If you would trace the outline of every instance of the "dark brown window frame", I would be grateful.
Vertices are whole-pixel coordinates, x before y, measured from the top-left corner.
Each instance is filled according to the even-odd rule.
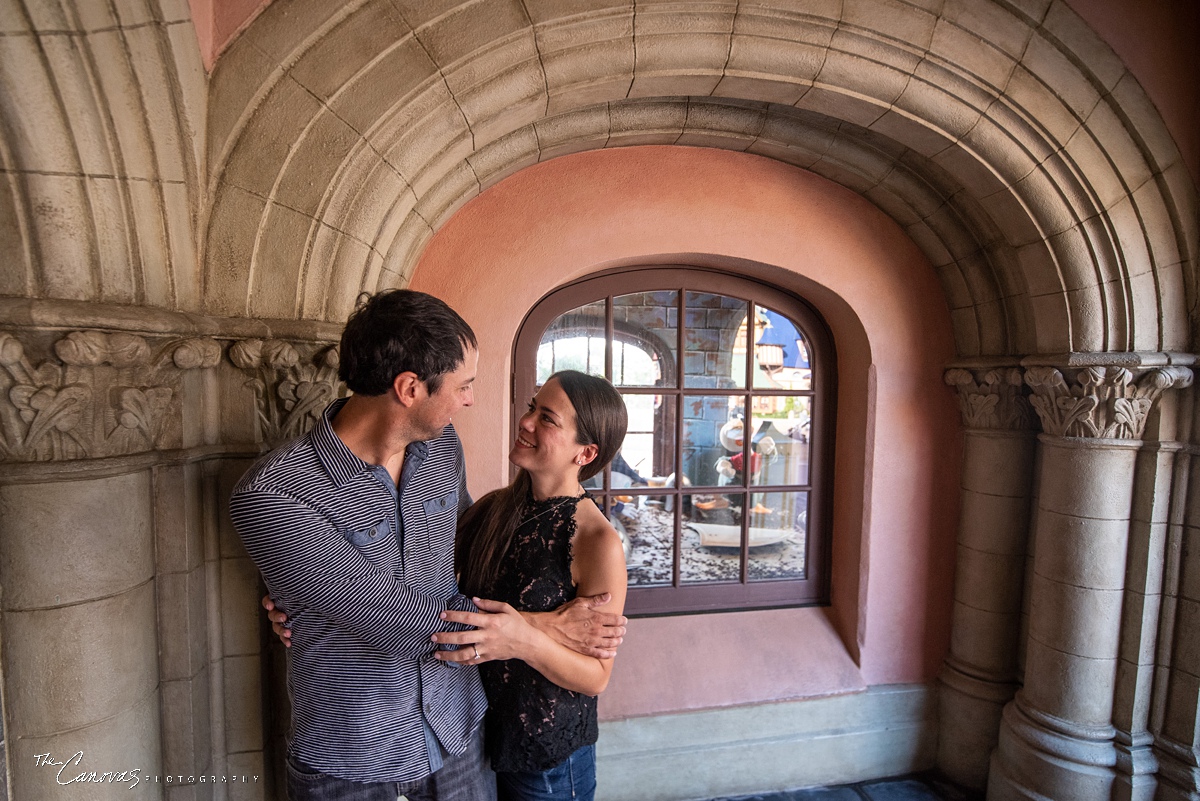
[[[630,617],[818,605],[829,604],[834,441],[836,400],[836,359],[833,339],[822,317],[798,295],[755,280],[702,267],[658,266],[603,272],[563,286],[543,296],[523,320],[513,345],[512,422],[515,429],[523,408],[516,400],[531,397],[536,391],[537,351],[546,328],[564,312],[605,299],[605,372],[612,375],[613,339],[625,339],[613,322],[612,297],[639,292],[678,291],[680,304],[674,387],[618,387],[625,394],[652,394],[676,397],[674,458],[677,469],[682,465],[683,431],[682,399],[690,396],[741,395],[749,411],[752,396],[811,395],[808,484],[769,486],[750,484],[749,470],[744,473],[738,493],[803,491],[808,493],[805,578],[748,580],[750,515],[742,515],[741,574],[737,582],[680,583],[681,495],[709,491],[729,491],[732,487],[621,488],[620,495],[674,496],[675,535],[673,580],[670,586],[630,587],[625,611]],[[685,292],[706,292],[747,300],[749,319],[754,320],[754,307],[761,305],[788,316],[797,324],[808,348],[812,392],[755,388],[753,360],[747,352],[745,387],[739,389],[687,388],[683,379]],[[611,471],[605,468],[603,490],[595,494],[607,504],[611,495]],[[750,464],[751,438],[745,436],[743,458]]]

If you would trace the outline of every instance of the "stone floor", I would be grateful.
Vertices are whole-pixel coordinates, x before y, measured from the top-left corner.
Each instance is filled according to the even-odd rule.
[[[710,801],[976,801],[977,797],[927,775],[914,775],[838,786],[790,790],[772,793],[746,795],[714,799]]]

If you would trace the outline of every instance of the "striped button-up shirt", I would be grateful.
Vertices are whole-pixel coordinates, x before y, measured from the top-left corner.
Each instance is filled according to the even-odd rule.
[[[363,462],[335,435],[330,422],[345,401],[334,401],[312,431],[262,458],[240,480],[229,503],[233,523],[275,601],[287,611],[293,632],[289,652],[289,689],[293,706],[290,755],[329,775],[356,781],[412,781],[440,765],[440,754],[429,754],[431,732],[449,753],[462,753],[485,711],[486,701],[476,667],[445,664],[433,658],[432,632],[452,628],[438,618],[443,609],[470,607],[458,593],[453,568],[454,535],[460,506],[467,503],[462,447],[451,425],[436,440],[409,445],[399,494],[384,468]]]

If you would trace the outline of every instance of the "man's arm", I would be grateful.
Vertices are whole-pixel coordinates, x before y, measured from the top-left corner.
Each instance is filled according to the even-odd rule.
[[[543,613],[523,612],[518,613],[531,625],[559,644],[584,655],[602,659],[613,659],[626,631],[627,618],[619,615],[595,611],[595,608],[608,602],[610,598],[608,592],[598,596],[578,597],[552,611]],[[270,596],[264,596],[262,604],[272,625],[273,631],[285,647],[290,647],[291,630],[287,625],[287,614],[278,608]],[[459,623],[465,625],[465,620],[455,618]]]
[[[462,615],[461,622],[477,626],[474,630],[458,633],[440,633],[435,636],[438,643],[458,644],[459,650],[440,652],[435,657],[448,662],[477,662],[495,659],[521,659],[556,685],[589,695],[596,695],[606,689],[614,661],[610,658],[595,658],[563,645],[532,626],[519,612],[507,604],[476,598],[475,602],[481,611]],[[575,536],[572,573],[577,576],[579,592],[610,595],[614,612],[620,612],[626,593],[626,572],[624,552],[617,534],[597,511],[592,525]],[[454,620],[458,613],[448,613],[444,617]]]
[[[540,613],[528,612],[520,613],[530,624],[556,642],[581,654],[601,659],[614,658],[626,632],[627,617],[597,610],[612,599],[608,592],[597,596],[577,597],[554,610]],[[454,616],[462,613],[450,613],[449,621],[456,622]]]
[[[437,599],[418,593],[371,564],[319,514],[291,497],[267,491],[241,491],[230,500],[230,515],[246,549],[262,574],[274,599],[294,609],[311,609],[387,653],[414,658],[429,655],[435,648],[429,633],[446,626],[439,616],[447,609],[447,599]]]

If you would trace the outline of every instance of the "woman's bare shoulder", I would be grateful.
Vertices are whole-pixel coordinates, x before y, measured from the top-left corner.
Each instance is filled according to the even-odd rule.
[[[613,611],[619,614],[623,605],[626,582],[625,554],[620,537],[615,529],[594,503],[579,503],[576,514],[576,531],[571,544],[572,560],[572,575],[581,593],[591,595],[607,592],[614,592],[613,609],[605,607],[605,611]]]
[[[574,547],[577,551],[581,546],[603,550],[608,547],[614,546],[618,549],[622,549],[620,538],[616,530],[600,510],[595,503],[586,502],[578,504],[575,517],[576,529],[574,537]]]

